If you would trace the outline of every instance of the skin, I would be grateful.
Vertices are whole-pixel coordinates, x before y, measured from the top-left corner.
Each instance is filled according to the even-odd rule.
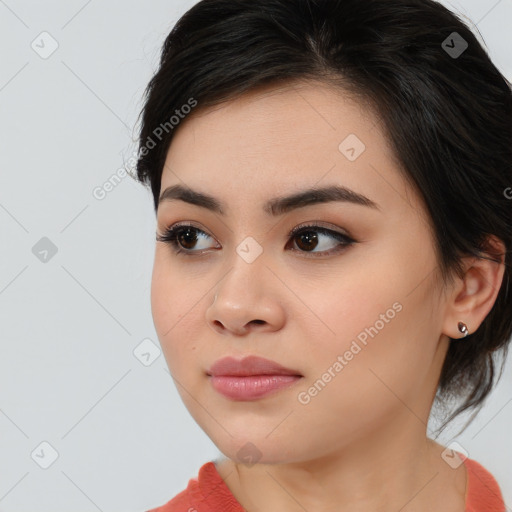
[[[187,409],[225,457],[215,463],[227,486],[246,510],[254,511],[444,511],[463,512],[467,477],[464,463],[453,469],[440,457],[444,447],[428,439],[427,423],[450,337],[463,338],[456,325],[463,320],[473,333],[493,306],[502,280],[504,267],[486,260],[467,259],[465,276],[444,287],[437,273],[438,267],[428,215],[417,193],[406,183],[376,117],[356,101],[326,85],[302,82],[257,90],[220,106],[196,111],[179,126],[168,153],[162,177],[162,190],[177,183],[214,196],[223,203],[226,216],[177,200],[160,203],[157,214],[157,234],[176,223],[189,221],[209,235],[185,247],[196,251],[196,256],[175,255],[169,243],[157,242],[151,292],[153,318],[166,361]],[[239,358],[249,354],[259,355],[299,371],[303,378],[290,387],[255,401],[234,401],[214,391],[206,372],[214,361],[228,355]],[[314,186],[344,185],[376,201],[379,209],[349,203],[335,202],[307,206],[274,219],[261,209],[267,200]],[[298,402],[298,393],[309,389],[350,346],[353,340],[398,301],[402,308],[331,381],[306,404]],[[318,232],[318,248],[287,237],[291,229],[303,223],[318,223],[337,232],[347,232],[358,242],[333,254],[314,258],[311,253],[338,247],[338,241]],[[367,149],[352,163],[337,147],[351,133],[363,141]],[[250,264],[236,253],[236,248],[248,235],[254,238],[264,251]],[[261,452],[255,464],[244,464],[236,452],[250,441]]]

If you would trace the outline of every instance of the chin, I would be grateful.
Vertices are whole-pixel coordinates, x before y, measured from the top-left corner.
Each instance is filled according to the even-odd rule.
[[[255,464],[283,464],[301,461],[300,454],[297,450],[297,445],[291,446],[287,446],[283,444],[282,440],[277,437],[273,440],[268,435],[268,431],[258,436],[256,436],[251,439],[246,435],[232,437],[227,434],[223,434],[221,439],[209,437],[223,455],[236,463],[250,467]]]

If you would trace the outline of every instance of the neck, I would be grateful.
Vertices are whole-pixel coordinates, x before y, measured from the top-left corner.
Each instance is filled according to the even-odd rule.
[[[384,428],[378,438],[374,435],[354,442],[313,460],[297,461],[281,464],[257,464],[249,466],[224,459],[221,464],[223,472],[219,471],[234,495],[246,510],[254,512],[279,510],[283,512],[301,512],[313,510],[320,512],[360,511],[375,510],[382,512],[419,512],[437,510],[463,512],[466,480],[464,464],[456,472],[440,457],[444,447],[427,438],[424,431],[411,428],[417,418],[404,428],[400,436],[387,437]]]

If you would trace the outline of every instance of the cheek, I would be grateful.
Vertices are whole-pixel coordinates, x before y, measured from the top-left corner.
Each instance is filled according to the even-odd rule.
[[[169,293],[169,283],[171,279],[168,272],[163,272],[163,264],[158,256],[157,250],[153,267],[151,286],[151,307],[154,325],[161,342],[163,342],[163,335],[172,325],[172,319],[171,314],[172,310],[171,297]]]
[[[429,266],[427,261],[409,260],[389,247],[373,254],[369,250],[364,257],[345,267],[343,273],[337,272],[324,285],[313,290],[303,290],[304,296],[308,296],[307,303],[312,305],[315,315],[308,315],[305,329],[310,333],[307,350],[318,369],[332,365],[338,357],[346,355],[347,367],[355,368],[347,373],[358,379],[364,377],[354,369],[359,366],[367,378],[377,378],[368,372],[369,368],[379,368],[392,382],[396,377],[398,385],[407,375],[412,376],[416,370],[421,373],[425,360],[432,356],[435,346],[428,341],[434,338],[432,292],[429,279],[418,285],[418,276]],[[407,366],[396,372],[398,362]]]
[[[338,335],[330,340],[318,336],[315,348],[308,347],[309,370],[307,380],[301,388],[300,403],[309,405],[299,406],[299,411],[308,414],[314,428],[321,428],[325,435],[331,434],[335,440],[343,431],[344,442],[351,437],[356,438],[387,418],[391,420],[395,414],[408,413],[404,403],[412,406],[425,381],[429,365],[425,364],[425,346],[404,334],[403,326],[408,324],[411,310],[394,302],[395,308],[382,309],[388,322],[379,319],[380,309],[365,309],[364,313],[358,312],[356,307],[350,310],[347,302],[347,314],[339,317],[335,329]],[[354,311],[357,315],[351,319],[349,311]]]
[[[311,315],[311,321],[317,322],[322,330],[322,336],[317,336],[318,341],[327,340],[329,344],[341,340],[341,345],[358,336],[364,341],[364,331],[377,323],[378,331],[387,330],[390,323],[396,322],[397,310],[401,306],[396,302],[400,302],[404,295],[399,291],[406,286],[400,282],[406,279],[402,274],[394,275],[392,268],[381,268],[385,265],[384,258],[380,257],[375,262],[368,258],[360,258],[352,263],[347,262],[340,271],[331,272],[322,281],[322,285],[302,290],[302,296],[307,298],[305,302],[316,315]],[[385,324],[380,318],[384,315]]]
[[[158,253],[157,249],[153,270],[151,286],[151,307],[154,324],[161,344],[164,351],[168,349],[169,340],[173,339],[181,324],[180,319],[184,317],[186,304],[188,300],[190,293],[184,293],[183,289],[187,290],[185,281],[164,255]]]
[[[173,333],[175,329],[173,327],[180,319],[184,317],[186,311],[191,309],[191,306],[187,307],[189,303],[193,302],[192,291],[194,287],[179,264],[172,260],[166,252],[165,247],[158,247],[155,253],[151,285],[151,307],[155,323],[155,327],[159,335],[168,335]]]
[[[204,326],[204,317],[200,319],[201,309],[204,305],[200,302],[208,288],[203,289],[197,285],[197,292],[193,293],[194,285],[191,279],[175,265],[173,269],[164,256],[156,255],[154,265],[151,286],[151,307],[154,325],[163,351],[171,372],[185,357],[196,357],[198,345],[205,332],[199,332]]]

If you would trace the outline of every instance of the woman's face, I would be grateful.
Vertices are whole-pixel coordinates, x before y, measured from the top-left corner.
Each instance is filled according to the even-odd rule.
[[[171,242],[157,242],[151,293],[153,319],[165,357],[182,399],[195,420],[225,455],[239,461],[248,455],[260,463],[303,461],[330,455],[356,443],[365,444],[423,436],[449,338],[441,332],[445,303],[435,284],[437,264],[427,215],[416,193],[404,182],[375,118],[358,104],[322,85],[299,84],[285,88],[264,89],[212,109],[192,113],[179,128],[168,152],[160,191],[178,185],[215,198],[224,214],[177,198],[161,201],[157,215],[157,230],[160,235],[177,223],[193,225],[193,231],[178,233],[177,244],[184,252],[176,254]],[[255,399],[228,398],[213,387],[208,371],[214,362],[228,355],[240,359],[248,355],[265,357],[302,375],[281,389]],[[294,207],[265,210],[267,203],[314,188],[335,187],[346,187],[368,200],[299,201]],[[308,227],[290,238],[290,231],[304,224]]]

